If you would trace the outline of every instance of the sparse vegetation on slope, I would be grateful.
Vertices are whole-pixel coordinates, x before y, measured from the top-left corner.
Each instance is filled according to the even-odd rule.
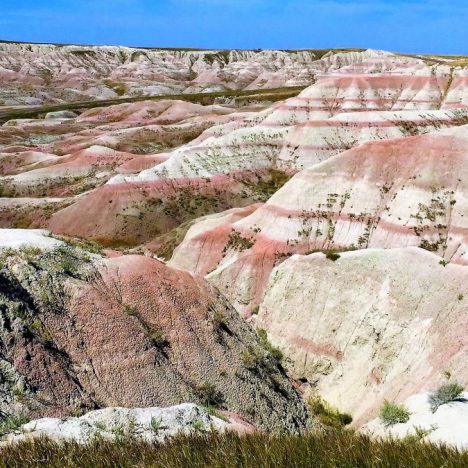
[[[190,401],[235,412],[263,430],[286,430],[297,431],[306,427],[308,419],[306,409],[273,353],[220,294],[202,280],[170,268],[155,260],[135,255],[105,259],[73,246],[63,244],[48,250],[32,247],[0,250],[0,419],[24,414],[34,419],[49,416],[68,416],[111,405],[144,407],[172,405]],[[85,372],[74,365],[84,354],[93,361],[93,369],[102,375],[113,376],[99,381],[89,380]],[[242,353],[256,349],[262,365],[252,371],[243,364]],[[93,356],[104,354],[112,357],[105,361]],[[92,331],[89,335],[86,330],[89,325]],[[46,400],[43,395],[54,395]]]

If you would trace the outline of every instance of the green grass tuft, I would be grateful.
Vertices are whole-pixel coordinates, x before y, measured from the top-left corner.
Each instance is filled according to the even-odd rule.
[[[351,423],[352,421],[352,416],[347,413],[343,413],[332,407],[318,395],[314,395],[308,399],[307,404],[309,411],[313,418],[317,420],[325,426],[337,429],[339,429]]]
[[[17,431],[22,425],[26,424],[31,420],[27,416],[23,415],[11,416],[6,416],[3,420],[0,412],[0,438],[9,433]]]
[[[403,405],[401,405],[387,401],[386,400],[380,410],[379,417],[384,425],[388,427],[398,423],[406,423],[410,417],[410,413],[408,409]]]

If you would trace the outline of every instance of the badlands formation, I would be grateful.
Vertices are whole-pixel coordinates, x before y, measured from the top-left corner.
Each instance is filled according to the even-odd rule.
[[[154,414],[168,423],[167,435],[200,426],[224,430],[299,431],[322,426],[307,404],[318,396],[334,408],[352,414],[354,427],[380,437],[389,433],[402,438],[420,424],[432,428],[426,439],[467,447],[466,402],[462,397],[430,414],[426,396],[447,382],[468,386],[468,70],[465,59],[433,56],[409,56],[373,50],[245,51],[166,50],[1,43],[0,48],[0,380],[0,418],[22,415],[39,420],[23,431],[85,441],[104,427],[135,419],[143,438],[156,437],[149,427]],[[406,423],[387,429],[377,417],[384,402],[406,403],[412,415]]]

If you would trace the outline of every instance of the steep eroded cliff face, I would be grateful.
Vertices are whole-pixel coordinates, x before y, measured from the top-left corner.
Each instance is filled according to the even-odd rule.
[[[318,393],[335,406],[352,414],[357,425],[377,416],[378,410],[384,400],[403,401],[413,394],[433,390],[446,381],[447,374],[464,385],[468,384],[468,373],[466,368],[468,319],[468,268],[460,265],[442,265],[437,256],[422,249],[412,248],[372,249],[341,253],[333,257],[320,253],[292,256],[272,272],[265,297],[256,320],[257,326],[265,328],[271,341],[284,352],[292,374],[303,381],[308,392]]]

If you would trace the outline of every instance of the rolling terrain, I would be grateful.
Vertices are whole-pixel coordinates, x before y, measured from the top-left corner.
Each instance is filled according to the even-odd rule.
[[[54,417],[39,424],[53,435],[65,424],[63,431],[79,431],[84,442],[96,428],[85,421],[107,408],[135,408],[169,415],[173,406],[193,402],[203,421],[180,423],[176,432],[191,425],[208,424],[215,407],[229,420],[214,419],[220,430],[231,424],[234,430],[296,432],[347,423],[377,436],[388,432],[376,419],[385,400],[414,407],[413,421],[427,431],[438,420],[442,428],[425,439],[468,446],[462,421],[466,403],[460,400],[446,412],[454,429],[451,437],[444,411],[421,417],[422,398],[446,383],[468,386],[468,184],[468,71],[466,58],[398,54],[375,50],[220,51],[0,43],[0,416]],[[405,437],[411,423],[391,429],[394,436]]]

